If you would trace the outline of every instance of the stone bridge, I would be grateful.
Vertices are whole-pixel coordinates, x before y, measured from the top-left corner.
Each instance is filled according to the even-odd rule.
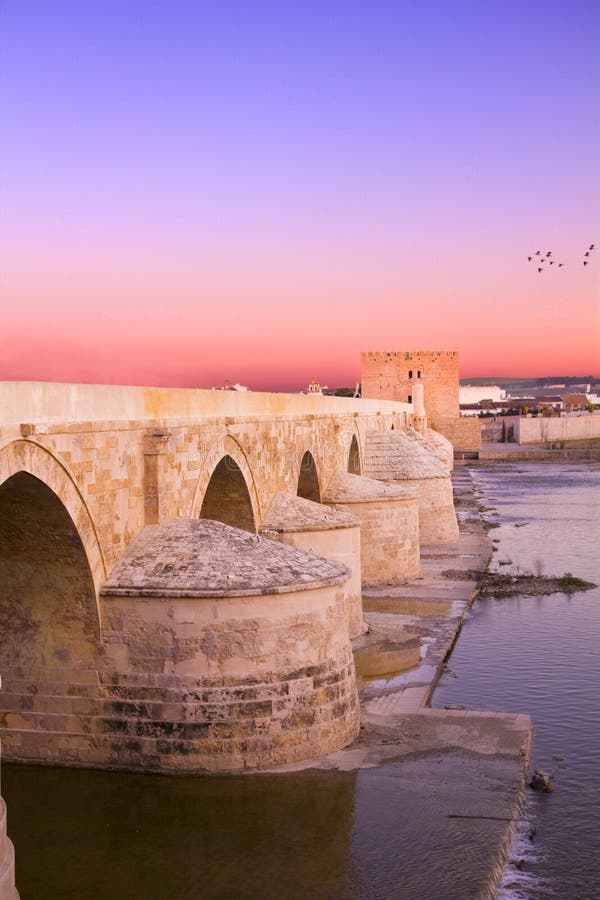
[[[352,589],[360,602],[360,566],[383,548],[392,568],[379,568],[390,581],[409,577],[418,568],[419,478],[447,499],[447,448],[409,404],[390,401],[243,392],[6,382],[0,385],[0,665],[3,676],[0,722],[5,759],[158,771],[241,770],[303,760],[329,752],[353,740],[359,723],[350,638],[360,627],[360,608],[352,626]],[[431,520],[432,490],[426,490],[421,505],[421,523]],[[334,535],[362,533],[359,552]],[[453,510],[442,530],[440,540],[455,540]],[[277,496],[286,521],[279,528],[273,517]],[[293,537],[299,530],[310,536],[306,544]]]

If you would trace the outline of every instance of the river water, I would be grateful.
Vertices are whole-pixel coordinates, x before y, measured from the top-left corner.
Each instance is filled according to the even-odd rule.
[[[524,818],[504,878],[503,898],[564,898],[571,900],[592,900],[600,896],[600,588],[575,594],[476,600],[432,701],[436,708],[455,702],[471,708],[531,713],[535,730],[531,766],[554,773],[555,791],[549,795],[527,791]],[[499,526],[489,531],[496,548],[491,568],[505,572],[531,571],[548,575],[569,572],[600,585],[600,466],[592,463],[515,463],[471,468],[471,475],[485,505],[493,508],[485,517]]]
[[[16,845],[17,881],[22,900],[239,900],[464,900],[480,896],[481,874],[489,872],[496,839],[493,822],[449,819],[447,814],[469,798],[480,809],[502,780],[502,761],[480,778],[474,761],[445,755],[354,773],[316,772],[272,776],[179,778],[13,765],[3,766],[2,792],[8,804],[10,834]],[[475,708],[531,712],[536,727],[533,765],[554,771],[557,790],[549,796],[530,793],[513,858],[523,866],[507,865],[503,897],[591,899],[600,896],[600,769],[598,757],[600,726],[600,590],[572,595],[476,601],[433,700],[437,706],[458,702]],[[502,570],[534,568],[560,573],[566,571],[599,582],[600,468],[591,465],[515,464],[470,470],[481,495],[498,512],[486,514],[500,525],[489,533],[497,542],[494,565],[511,560]]]

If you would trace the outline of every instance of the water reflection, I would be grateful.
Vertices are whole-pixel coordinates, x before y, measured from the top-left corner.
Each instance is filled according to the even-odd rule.
[[[504,759],[483,762],[458,754],[434,755],[356,773],[314,772],[273,776],[176,778],[6,765],[3,786],[10,812],[10,830],[17,847],[17,883],[23,900],[248,900],[431,900],[461,900],[482,895],[493,868],[503,822],[449,817],[453,811],[478,813],[497,803],[502,786],[514,782],[514,771]],[[507,790],[504,803],[509,811],[512,794]]]
[[[9,809],[10,832],[17,847],[17,884],[23,900],[144,898],[148,900],[215,898],[330,898],[354,896],[356,890],[349,856],[356,778],[355,773],[309,773],[285,776],[180,778],[9,765],[3,766],[3,790]]]

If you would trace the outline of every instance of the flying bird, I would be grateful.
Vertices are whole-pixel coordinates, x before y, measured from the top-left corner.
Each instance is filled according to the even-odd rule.
[[[552,261],[551,259],[549,262],[549,265],[553,265],[554,263],[553,259]]]
[[[584,260],[583,263],[584,266],[587,266],[588,265],[588,261],[586,260]]]
[[[539,272],[537,273],[541,273],[543,270],[540,266],[537,271]],[[585,262],[584,265],[586,264]]]
[[[560,263],[558,264],[559,268],[564,266],[564,264]]]
[[[590,245],[588,249],[590,250],[594,250],[595,249],[595,245],[593,244],[591,245]]]
[[[584,254],[585,257],[589,257],[590,256],[590,252],[589,251]]]
[[[541,251],[539,250],[537,250],[535,254],[537,256],[541,255]]]
[[[532,256],[528,256],[528,261],[531,262],[533,258]]]
[[[549,251],[546,253],[546,257],[550,257],[551,255],[551,251]]]

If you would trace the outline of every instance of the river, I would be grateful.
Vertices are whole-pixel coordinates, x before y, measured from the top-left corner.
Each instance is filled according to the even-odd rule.
[[[432,700],[435,707],[460,703],[470,708],[530,712],[535,728],[531,768],[541,768],[554,774],[555,791],[549,795],[529,791],[513,854],[505,872],[502,898],[565,898],[589,900],[600,896],[600,623],[600,588],[585,592],[538,597],[486,598],[475,602]],[[504,572],[531,571],[548,575],[569,572],[600,585],[600,466],[592,463],[516,463],[472,466],[471,474],[483,504],[493,508],[484,514],[496,527],[489,532],[497,548],[490,568]]]
[[[493,823],[454,820],[450,831],[447,816],[457,796],[451,784],[477,789],[478,779],[469,761],[441,759],[429,758],[360,772],[313,772],[272,776],[179,778],[12,765],[3,766],[2,792],[8,804],[10,834],[16,845],[17,881],[22,900],[213,900],[439,900],[465,900],[479,895],[473,887],[481,873],[489,871]],[[434,698],[434,706],[457,702],[474,708],[530,712],[536,727],[532,764],[555,772],[556,791],[548,796],[529,793],[518,840],[504,878],[503,898],[565,898],[587,900],[600,896],[600,857],[595,850],[600,832],[600,767],[597,762],[600,719],[600,590],[585,593],[475,601]],[[600,583],[600,467],[589,464],[513,464],[470,467],[483,503],[497,508],[485,515],[499,525],[489,533],[496,543],[494,565],[511,560],[501,571],[532,569],[574,574]],[[493,782],[481,787],[493,792]]]

